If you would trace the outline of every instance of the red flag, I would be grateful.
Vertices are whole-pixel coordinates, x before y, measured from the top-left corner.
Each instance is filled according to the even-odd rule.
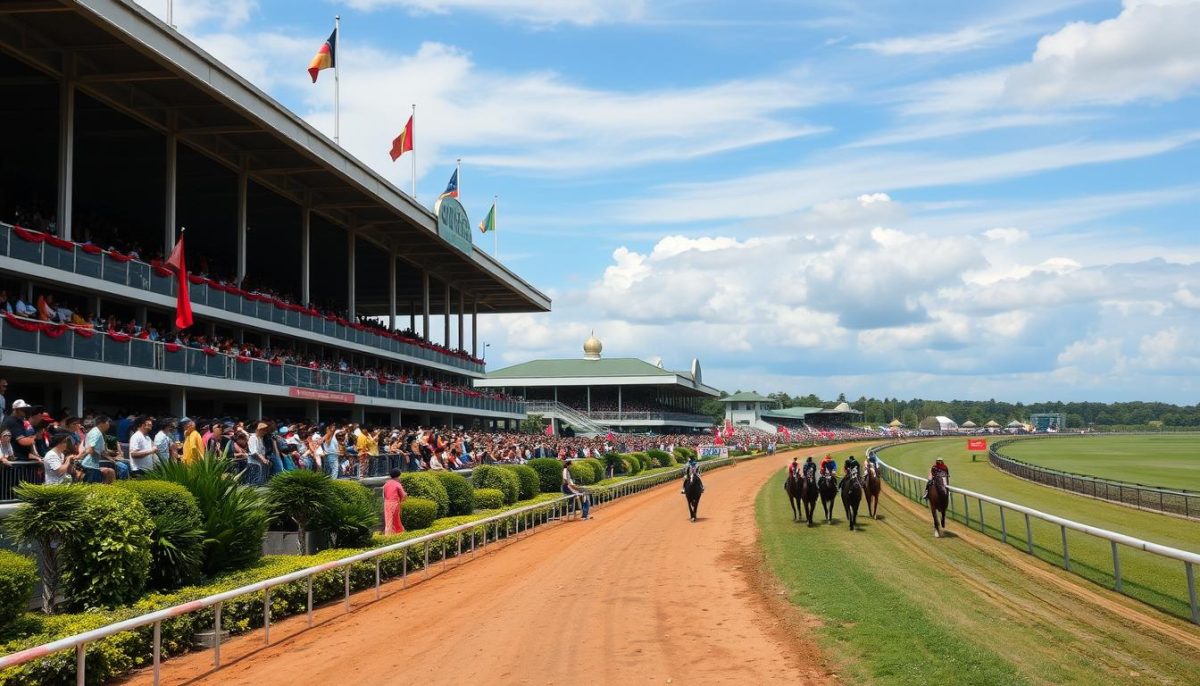
[[[413,150],[413,118],[411,114],[409,119],[400,135],[394,139],[390,154],[392,161],[396,161],[403,153]]]
[[[606,435],[606,441],[611,442],[615,441],[614,440],[614,436],[613,434],[610,430]]]
[[[167,267],[175,270],[177,281],[176,328],[181,330],[191,327],[193,323],[193,318],[188,287],[188,282],[184,251],[184,237],[182,232],[166,264]]]
[[[545,429],[544,432],[546,436],[553,436],[554,434],[553,420],[552,419]]]

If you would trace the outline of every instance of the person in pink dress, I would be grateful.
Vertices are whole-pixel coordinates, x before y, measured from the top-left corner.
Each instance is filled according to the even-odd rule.
[[[383,484],[384,510],[384,534],[393,534],[405,532],[401,519],[401,506],[407,495],[400,479],[401,469],[392,469],[389,474],[390,478]]]

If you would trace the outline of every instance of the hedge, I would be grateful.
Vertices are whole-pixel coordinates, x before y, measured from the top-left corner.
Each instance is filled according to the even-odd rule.
[[[406,530],[416,530],[427,529],[433,524],[437,514],[437,504],[431,500],[419,497],[408,497],[403,501],[401,509],[401,521]]]
[[[483,465],[474,469],[471,476],[471,480],[475,488],[495,488],[504,492],[505,504],[513,504],[518,500],[520,489],[520,484],[518,476],[510,471],[497,466]]]
[[[653,449],[646,450],[646,455],[654,462],[656,467],[669,467],[674,466],[675,462],[671,454],[661,450]]]
[[[633,452],[628,454],[628,456],[637,460],[638,460],[641,468],[639,471],[643,471],[653,467],[652,461],[650,460],[645,452]]]
[[[38,577],[37,564],[33,559],[10,551],[0,550],[0,629],[8,626],[25,612]]]
[[[441,471],[434,473],[447,492],[449,499],[449,516],[471,515],[474,509],[473,487],[468,479],[460,474]]]
[[[540,493],[540,478],[538,472],[531,467],[524,465],[511,464],[501,467],[508,470],[517,476],[519,484],[519,492],[518,496],[519,500],[527,500],[532,498]]]
[[[490,488],[475,489],[473,493],[476,507],[482,510],[487,510],[501,508],[504,504],[504,493],[498,489]]]
[[[151,535],[152,565],[150,569],[149,586],[161,590],[175,589],[199,580],[204,552],[204,532],[202,514],[195,496],[183,486],[172,482],[148,480],[128,480],[117,483],[119,487],[134,493],[149,513],[154,525]]]
[[[563,463],[556,458],[537,458],[527,462],[526,465],[532,468],[538,473],[540,492],[545,493],[557,493],[561,492]]]
[[[573,462],[568,468],[572,479],[576,485],[588,485],[596,483],[596,474],[591,465],[586,464],[581,460]]]
[[[678,446],[673,451],[678,461],[685,461],[693,457],[697,457],[697,454],[695,450],[684,446]]]
[[[311,525],[314,530],[324,531],[330,536],[333,547],[340,548],[357,548],[369,545],[374,532],[379,526],[382,516],[382,502],[373,490],[354,480],[330,480],[331,498],[324,511]]]
[[[633,476],[639,474],[642,470],[641,462],[637,459],[629,455],[625,455],[620,458],[623,464],[626,475]]]
[[[154,525],[149,513],[133,491],[100,485],[72,486],[87,489],[78,531],[64,546],[63,590],[71,607],[77,609],[118,606],[136,601],[146,588],[151,562],[151,537]]]
[[[607,471],[603,462],[596,458],[586,458],[579,461],[593,469],[594,479],[593,484],[603,480],[607,477]]]
[[[427,499],[433,501],[437,508],[436,517],[443,517],[448,516],[450,509],[449,495],[444,485],[433,473],[426,472],[422,473],[407,473],[401,475],[401,482],[404,487],[407,496]]]

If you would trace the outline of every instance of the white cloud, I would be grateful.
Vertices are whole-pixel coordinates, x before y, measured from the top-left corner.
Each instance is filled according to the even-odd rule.
[[[1001,34],[995,27],[979,26],[969,26],[958,30],[942,33],[935,33],[886,39],[856,44],[852,47],[868,50],[886,56],[920,55],[953,53],[976,49],[990,43]]]
[[[230,30],[245,24],[258,7],[258,0],[207,0],[203,2],[193,2],[177,0],[172,3],[172,22],[182,32],[190,32],[206,24],[215,23],[225,30]],[[169,0],[134,0],[162,20],[167,21],[167,7]]]
[[[986,239],[1008,246],[1015,245],[1029,240],[1029,232],[1021,229],[1013,228],[1002,228],[998,227],[985,231],[984,235]]]
[[[646,0],[640,0],[509,0],[347,0],[347,4],[355,9],[374,10],[390,7],[398,7],[414,13],[431,13],[442,14],[461,11],[492,15],[502,20],[519,21],[542,25],[565,24],[587,25],[618,22],[633,22],[646,17]]]
[[[1200,296],[1195,295],[1186,285],[1182,285],[1173,293],[1173,301],[1184,308],[1195,310],[1200,310]]]

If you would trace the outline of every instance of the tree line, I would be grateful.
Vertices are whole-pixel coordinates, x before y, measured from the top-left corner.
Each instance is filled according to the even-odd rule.
[[[994,400],[940,400],[861,397],[851,402],[841,393],[836,400],[824,400],[813,394],[793,396],[783,392],[768,393],[778,408],[805,407],[832,408],[843,401],[863,414],[862,423],[873,425],[885,425],[897,418],[908,427],[915,427],[921,419],[931,416],[947,416],[961,424],[969,420],[980,426],[993,419],[1002,425],[1014,420],[1027,421],[1033,413],[1054,412],[1065,414],[1067,428],[1106,427],[1200,427],[1200,404],[1189,406],[1158,402],[1068,402],[1016,403]],[[713,398],[702,405],[701,410],[719,422],[724,419],[724,405]],[[729,395],[723,391],[721,397]]]

